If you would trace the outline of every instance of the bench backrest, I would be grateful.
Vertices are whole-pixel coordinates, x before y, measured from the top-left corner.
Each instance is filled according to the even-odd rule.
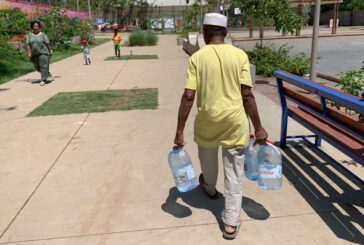
[[[359,98],[343,93],[345,92],[340,92],[334,89],[323,86],[319,84],[292,74],[280,70],[275,73],[277,78],[301,88],[302,88],[309,92],[334,102],[340,105],[357,112],[357,113],[364,114],[364,101]]]
[[[356,117],[345,114],[342,110],[337,110],[336,108],[327,106],[328,100],[333,102],[338,105],[354,111],[360,114],[364,114],[364,100],[358,97],[353,96],[337,90],[337,89],[327,87],[292,74],[280,70],[276,72],[277,81],[282,107],[286,107],[286,98],[287,98],[296,103],[328,119],[334,123],[347,128],[360,138],[364,138],[364,122],[361,121]],[[283,83],[288,83],[295,86],[295,87],[285,84]],[[319,98],[315,98],[312,94],[316,95]]]

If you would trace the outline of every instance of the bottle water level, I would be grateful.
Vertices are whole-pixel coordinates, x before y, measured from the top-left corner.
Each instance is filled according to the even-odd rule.
[[[280,165],[272,164],[265,162],[259,164],[259,171],[258,186],[261,188],[271,190],[275,190],[280,189],[280,188],[282,184],[282,166]]]
[[[173,174],[175,181],[177,189],[181,192],[187,192],[197,187],[197,182],[195,174],[191,162],[188,162],[188,163],[181,166],[177,169],[173,169]]]
[[[247,178],[252,181],[256,181],[258,178],[258,159],[259,145],[254,145],[256,138],[255,140],[254,134],[250,134],[250,137],[248,146],[245,150],[244,165],[244,173]]]
[[[245,176],[250,180],[255,181],[258,179],[258,160],[257,158],[259,146],[257,144],[256,146],[250,145],[246,150],[245,152],[244,169]]]

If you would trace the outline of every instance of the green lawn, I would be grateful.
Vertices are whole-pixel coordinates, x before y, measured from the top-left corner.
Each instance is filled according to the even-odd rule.
[[[39,116],[54,115],[73,114],[97,112],[102,112],[120,110],[151,109],[156,109],[158,106],[158,89],[154,88],[147,89],[114,90],[100,91],[95,91],[59,93],[49,99],[26,116]]]
[[[33,71],[35,70],[33,65],[26,56],[25,52],[21,55],[25,56],[20,59],[17,59],[13,60],[14,66],[16,68],[13,72],[6,74],[1,74],[0,72],[0,84],[6,83],[6,82]],[[75,45],[71,45],[69,48],[55,49],[54,48],[54,52],[51,58],[51,63],[56,62],[63,59],[76,54],[81,53],[80,47],[82,45],[79,44]],[[89,46],[94,47],[103,44],[110,41],[110,39],[96,39],[96,43]],[[91,53],[92,55],[92,50]]]
[[[135,60],[152,59],[158,59],[158,56],[156,55],[122,55],[121,57],[115,58],[115,56],[111,56],[106,58],[105,60]]]

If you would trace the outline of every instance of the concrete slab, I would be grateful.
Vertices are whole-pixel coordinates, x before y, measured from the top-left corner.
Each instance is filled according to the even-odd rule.
[[[35,239],[39,237],[55,237],[69,235],[84,235],[97,232],[106,232],[129,229],[138,230],[156,227],[176,226],[182,223],[186,225],[198,224],[202,220],[209,222],[215,222],[219,219],[223,206],[223,200],[216,202],[212,215],[210,209],[211,204],[204,198],[201,191],[197,190],[186,195],[182,195],[176,191],[166,160],[167,153],[170,149],[170,140],[173,136],[174,125],[170,121],[170,112],[162,111],[136,111],[119,113],[92,114],[62,157],[34,196],[32,200],[22,212],[3,238],[6,242],[13,237],[21,240],[26,239]],[[301,198],[297,198],[297,193],[288,183],[284,183],[283,188],[277,192],[268,192],[258,189],[255,182],[245,183],[247,191],[246,201],[252,204],[247,209],[251,216],[263,215],[262,219],[280,216],[313,213],[312,209]],[[192,208],[193,216],[188,213],[184,214],[184,219],[175,219],[174,206],[178,198],[187,204],[186,209]],[[195,163],[196,170],[200,172],[198,165],[197,156],[194,149],[191,154]],[[154,135],[161,128],[171,133]],[[219,190],[223,190],[222,176],[219,178]],[[259,209],[263,214],[254,214],[254,209]],[[132,125],[127,118],[133,118]],[[188,133],[193,130],[190,125]],[[172,205],[172,209],[167,208]]]
[[[0,158],[1,165],[0,178],[0,195],[1,199],[0,206],[0,233],[1,235],[23,207],[25,203],[37,188],[37,186],[43,179],[57,162],[58,158],[62,152],[67,146],[84,119],[86,115],[73,115],[60,118],[48,118],[45,120],[42,118],[27,118],[20,120],[15,120],[1,123],[0,132],[1,137],[0,140],[1,147]]]
[[[67,244],[71,245],[96,244],[107,244],[111,245],[128,244],[199,244],[270,244],[296,245],[311,244],[331,244],[335,245],[348,244],[348,242],[332,235],[327,236],[322,234],[331,234],[327,227],[316,214],[302,216],[284,217],[268,220],[263,222],[259,221],[243,221],[240,230],[240,235],[235,241],[227,241],[222,238],[220,233],[215,224],[203,223],[192,226],[188,226],[172,227],[160,229],[133,231],[118,231],[107,233],[92,234],[87,236],[65,237],[61,237],[49,239],[29,240],[23,242],[19,241],[15,244],[23,245],[27,244],[32,245],[59,245]],[[362,241],[358,241],[353,240],[353,243]],[[310,234],[308,238],[306,234]]]

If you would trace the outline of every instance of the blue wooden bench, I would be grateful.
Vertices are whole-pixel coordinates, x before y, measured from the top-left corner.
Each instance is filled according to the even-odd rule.
[[[283,71],[276,71],[276,75],[278,88],[282,109],[281,133],[280,146],[285,149],[287,143],[287,139],[294,138],[302,138],[310,144],[316,147],[320,151],[336,162],[333,158],[324,152],[319,148],[322,139],[326,141],[347,155],[360,164],[364,165],[364,122],[359,120],[357,116],[347,115],[344,111],[328,105],[333,102],[341,107],[354,111],[360,114],[364,114],[364,100],[344,93],[336,89],[325,86]],[[288,136],[287,131],[288,117],[290,117],[315,134],[312,135],[298,135]],[[338,165],[364,184],[363,180],[352,173],[341,164]],[[307,139],[314,138],[314,144]]]

